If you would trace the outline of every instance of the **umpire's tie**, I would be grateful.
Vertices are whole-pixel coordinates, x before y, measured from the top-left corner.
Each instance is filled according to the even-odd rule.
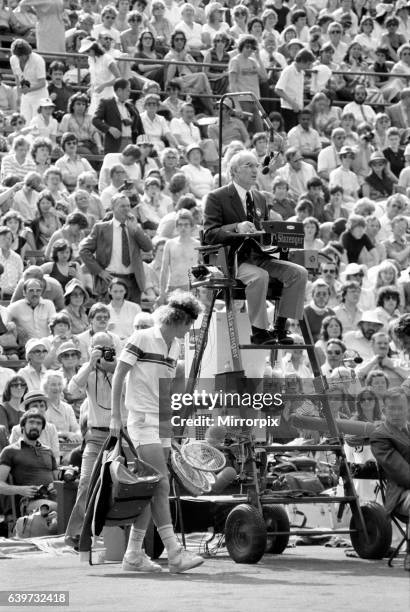
[[[130,260],[130,253],[128,237],[126,229],[125,223],[121,223],[121,229],[122,247],[121,251],[122,255],[122,262],[125,267],[131,266],[130,265],[131,261]]]
[[[252,223],[255,223],[255,209],[254,202],[252,198],[251,194],[248,190],[246,193],[246,210],[247,220]]]

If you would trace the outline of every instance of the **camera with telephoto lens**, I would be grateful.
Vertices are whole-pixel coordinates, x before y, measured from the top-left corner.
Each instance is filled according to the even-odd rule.
[[[107,362],[114,362],[115,356],[116,356],[116,352],[114,348],[106,346],[96,346],[95,348],[99,349],[102,353],[102,358]]]
[[[24,78],[22,78],[20,82],[20,86],[23,88],[24,87],[30,88],[31,86],[31,82]]]

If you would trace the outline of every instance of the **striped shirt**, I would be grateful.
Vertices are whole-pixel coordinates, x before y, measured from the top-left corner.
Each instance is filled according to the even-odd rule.
[[[120,355],[119,360],[132,366],[128,376],[128,381],[126,388],[125,404],[129,415],[129,423],[139,427],[147,427],[158,426],[159,422],[160,390],[161,392],[161,401],[164,396],[164,408],[166,412],[170,408],[169,383],[174,376],[180,349],[180,345],[177,339],[174,339],[169,350],[158,326],[147,329],[139,330],[133,333]]]

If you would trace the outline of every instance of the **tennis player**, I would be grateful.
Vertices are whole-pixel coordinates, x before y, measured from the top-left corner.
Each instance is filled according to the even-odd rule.
[[[168,564],[170,573],[180,573],[201,565],[204,560],[201,556],[188,552],[180,546],[173,529],[169,505],[169,484],[167,462],[171,445],[171,433],[170,384],[174,376],[180,349],[179,339],[183,339],[200,312],[201,306],[197,299],[188,292],[175,292],[170,295],[168,304],[159,308],[154,314],[156,326],[134,332],[119,357],[112,384],[112,411],[110,430],[112,434],[118,437],[121,427],[120,404],[124,381],[128,373],[125,391],[125,404],[128,411],[128,432],[141,460],[147,462],[162,474],[162,478],[151,501],[132,526],[127,549],[122,564],[123,570],[141,572],[160,572],[162,567],[149,559],[142,549],[143,540],[152,515],[153,520],[168,554]]]

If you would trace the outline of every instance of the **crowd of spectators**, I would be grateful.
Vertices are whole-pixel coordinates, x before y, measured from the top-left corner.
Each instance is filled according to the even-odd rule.
[[[0,360],[0,424],[11,443],[16,440],[27,393],[42,393],[46,423],[40,438],[60,461],[59,440],[79,441],[87,428],[87,375],[78,376],[90,359],[96,361],[94,336],[101,333],[118,355],[133,330],[151,325],[150,315],[174,289],[189,290],[189,269],[198,262],[198,247],[205,199],[211,190],[230,181],[229,161],[236,152],[248,149],[260,163],[255,187],[266,197],[271,219],[304,223],[305,251],[317,253],[319,264],[311,271],[304,305],[323,372],[329,379],[346,374],[361,386],[356,403],[333,400],[336,417],[378,421],[389,386],[410,389],[410,347],[392,331],[410,305],[410,5],[403,0],[381,3],[373,0],[228,0],[221,2],[153,0],[0,0],[0,34],[5,37],[0,50]],[[294,374],[304,380],[312,375],[308,361],[294,358]],[[239,92],[250,92],[262,103],[263,114],[248,95],[220,97]],[[297,321],[290,322],[291,332],[300,333]],[[267,130],[264,116],[268,116],[274,130]],[[200,291],[201,302],[207,303],[206,291]]]

